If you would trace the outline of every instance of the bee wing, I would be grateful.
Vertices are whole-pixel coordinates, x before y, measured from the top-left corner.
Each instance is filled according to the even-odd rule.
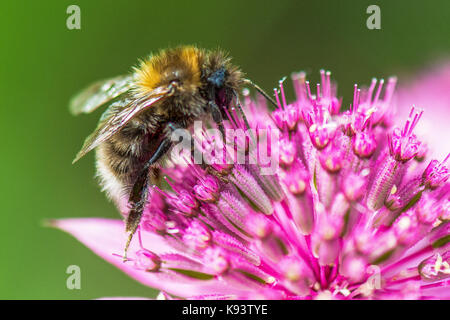
[[[95,131],[91,135],[86,138],[82,148],[73,161],[73,164],[90,151],[95,148],[101,143],[108,139],[122,128],[135,116],[142,111],[150,107],[157,102],[167,97],[171,92],[173,88],[170,86],[162,86],[155,89],[149,93],[137,99],[127,99],[114,102],[103,114]]]
[[[133,75],[123,75],[116,77],[98,81],[85,88],[71,99],[69,106],[69,110],[73,115],[77,115],[81,113],[89,113],[116,98],[131,89],[133,82]]]

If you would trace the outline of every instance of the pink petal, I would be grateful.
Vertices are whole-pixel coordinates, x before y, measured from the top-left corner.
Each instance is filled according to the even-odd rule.
[[[157,288],[176,296],[183,297],[198,296],[207,294],[232,295],[238,295],[244,293],[235,287],[217,279],[205,280],[194,279],[174,272],[148,272],[134,268],[133,263],[130,262],[126,263],[122,262],[122,258],[112,254],[122,255],[126,239],[124,224],[121,220],[97,218],[75,218],[73,219],[65,219],[52,221],[52,225],[65,231],[71,234],[94,252],[105,260],[116,266],[130,276],[140,282],[153,288]],[[157,254],[168,253],[179,253],[167,244],[161,236],[147,232],[142,232],[142,241],[145,248]],[[129,257],[133,256],[133,253],[140,249],[139,242],[136,235],[130,246],[129,253]]]
[[[412,105],[421,108],[425,111],[414,132],[427,143],[430,149],[430,155],[439,160],[443,160],[450,151],[450,132],[448,124],[450,117],[450,61],[438,65],[420,75],[410,84],[399,88],[397,98],[397,118],[397,123],[403,123],[407,118]]]

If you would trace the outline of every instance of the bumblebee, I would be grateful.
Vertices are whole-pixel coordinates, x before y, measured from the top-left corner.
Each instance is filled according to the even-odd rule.
[[[96,148],[96,169],[101,187],[118,206],[123,198],[128,199],[128,214],[126,220],[126,231],[129,235],[125,248],[125,255],[132,238],[138,227],[147,199],[150,184],[155,182],[165,154],[169,151],[172,145],[171,134],[176,128],[189,128],[193,122],[210,115],[223,134],[224,130],[222,122],[226,115],[225,111],[232,103],[233,99],[239,100],[238,93],[244,85],[251,85],[273,103],[273,99],[251,81],[245,78],[239,68],[230,63],[230,59],[220,50],[209,51],[191,46],[182,46],[164,50],[142,61],[130,74],[96,82],[82,91],[71,100],[70,111],[75,115],[91,112],[104,105],[110,105],[101,117],[95,131],[87,137],[82,147],[73,162],[77,161],[90,151]]]

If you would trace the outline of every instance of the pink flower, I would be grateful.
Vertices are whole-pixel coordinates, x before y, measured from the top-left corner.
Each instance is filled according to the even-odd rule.
[[[450,299],[450,206],[447,159],[443,159],[450,149],[448,128],[433,125],[421,134],[419,128],[430,119],[446,119],[442,112],[450,108],[450,66],[407,88],[401,89],[397,99],[394,93],[396,78],[391,78],[386,82],[373,80],[368,88],[355,87],[352,103],[347,111],[340,112],[342,101],[336,94],[336,87],[331,81],[329,72],[321,71],[321,81],[314,93],[303,73],[293,75],[296,101],[286,102],[282,81],[276,95],[278,108],[271,113],[261,100],[253,101],[247,96],[244,104],[250,127],[256,130],[256,140],[236,139],[239,148],[252,156],[262,148],[262,129],[278,133],[280,137],[277,149],[270,145],[280,165],[274,175],[262,175],[260,163],[213,164],[220,179],[198,165],[178,165],[163,169],[172,190],[153,189],[138,232],[131,244],[126,263],[121,259],[126,237],[122,220],[98,219],[66,219],[54,221],[55,226],[70,233],[100,256],[143,284],[162,290],[166,299],[170,294],[182,298],[207,299]],[[231,111],[227,127],[245,129],[244,121]],[[399,104],[398,121],[393,125],[395,101]],[[429,157],[428,147],[434,154],[445,155],[435,159]],[[426,111],[410,107],[412,103]],[[214,139],[210,137],[206,145],[210,145]]]

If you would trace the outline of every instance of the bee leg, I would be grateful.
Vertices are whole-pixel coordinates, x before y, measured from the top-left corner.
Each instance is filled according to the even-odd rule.
[[[156,167],[152,169],[153,176],[151,177],[151,181],[150,181],[152,185],[161,186],[162,182],[162,177],[163,179],[161,168],[157,167]]]
[[[149,188],[149,177],[153,172],[153,168],[150,167],[159,160],[167,151],[171,145],[171,140],[164,138],[153,155],[151,157],[144,166],[140,174],[134,184],[128,202],[132,206],[126,220],[126,231],[129,235],[124,252],[124,261],[127,261],[127,251],[128,249],[134,234],[138,228],[147,200]]]
[[[212,117],[214,121],[218,126],[220,131],[221,132],[223,141],[225,142],[225,130],[223,124],[223,119],[222,114],[220,109],[214,101],[209,101],[208,104],[208,106],[211,112]]]
[[[239,98],[239,96],[236,91],[233,91],[233,93],[236,99],[236,105],[244,121],[245,127],[246,125],[247,130],[250,130],[250,126],[246,116],[244,112],[241,104]]]
[[[144,171],[138,178],[133,187],[128,202],[131,206],[129,213],[126,220],[126,230],[129,234],[125,247],[124,252],[124,261],[128,260],[127,259],[127,252],[132,239],[134,234],[138,228],[148,195],[148,180],[149,172]]]
[[[236,91],[233,91],[234,96],[235,94],[236,101],[236,103],[235,101],[237,107],[240,112],[247,130],[250,134],[252,140],[253,146],[256,146],[257,142],[257,140],[253,130],[251,130],[251,128],[247,118],[245,114],[239,99],[239,96]]]

